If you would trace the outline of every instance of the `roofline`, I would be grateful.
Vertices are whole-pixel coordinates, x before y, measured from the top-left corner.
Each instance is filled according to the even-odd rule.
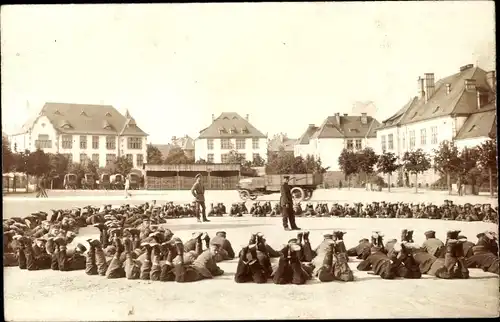
[[[261,136],[237,136],[239,137],[231,136],[227,137],[217,136],[200,136],[192,140],[207,139],[229,139],[248,138],[254,138],[267,139],[268,137],[263,135]]]

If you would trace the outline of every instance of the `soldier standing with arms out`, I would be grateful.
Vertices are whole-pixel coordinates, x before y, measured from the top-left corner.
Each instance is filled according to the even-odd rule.
[[[284,176],[284,181],[281,187],[280,194],[281,192],[280,200],[280,204],[282,208],[282,212],[283,228],[286,230],[301,230],[297,226],[295,220],[295,216],[293,208],[293,201],[290,187],[288,184],[290,177],[288,176]],[[289,228],[288,222],[290,222],[290,226]]]
[[[202,218],[203,222],[209,222],[209,221],[206,217],[206,212],[205,199],[204,195],[205,189],[202,183],[202,175],[198,173],[195,177],[195,182],[191,189],[191,192],[195,199],[196,207],[196,213],[197,221],[201,223],[200,216],[200,208],[201,206],[202,214]]]

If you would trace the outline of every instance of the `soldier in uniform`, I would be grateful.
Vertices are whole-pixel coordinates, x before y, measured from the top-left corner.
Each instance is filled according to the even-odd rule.
[[[203,221],[204,222],[209,222],[209,221],[206,216],[205,197],[204,198],[205,189],[202,183],[202,175],[198,173],[195,177],[195,182],[192,188],[191,187],[191,192],[194,198],[195,198],[196,208],[196,213],[197,221],[199,222]],[[202,217],[200,220],[200,207],[202,213]]]
[[[297,226],[295,220],[295,215],[293,209],[293,201],[290,187],[288,183],[290,178],[289,176],[284,176],[284,181],[281,187],[280,205],[282,209],[282,222],[284,230],[301,230]]]
[[[499,266],[498,249],[496,249],[496,242],[494,236],[488,232],[478,234],[478,241],[475,246],[472,247],[473,252],[472,256],[466,259],[466,264],[468,268],[477,267],[483,269],[483,271],[499,274]]]
[[[429,254],[433,256],[437,256],[438,250],[439,250],[444,247],[444,243],[440,240],[435,237],[435,231],[430,230],[424,233],[426,237],[426,241],[422,244],[422,249],[429,253]]]
[[[216,235],[210,240],[210,244],[214,244],[221,245],[220,249],[218,253],[215,257],[216,262],[219,262],[225,260],[230,260],[234,259],[235,255],[234,251],[230,242],[227,238],[227,234],[223,231],[220,231],[216,233]]]

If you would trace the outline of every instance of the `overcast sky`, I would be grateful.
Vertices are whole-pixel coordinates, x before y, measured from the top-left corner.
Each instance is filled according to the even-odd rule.
[[[460,66],[473,63],[488,71],[494,69],[495,56],[494,3],[485,1],[457,2],[438,2],[318,3],[177,4],[141,5],[89,5],[1,6],[2,99],[2,126],[7,133],[21,126],[29,114],[36,114],[46,101],[114,105],[121,113],[128,109],[153,143],[168,143],[171,137],[187,134],[195,138],[211,121],[211,115],[233,110],[243,116],[250,113],[250,121],[264,133],[286,132],[291,137],[298,137],[310,123],[320,123],[335,112],[350,113],[355,101],[373,101],[377,109],[377,118],[381,120],[391,115],[417,93],[417,77],[427,72],[434,72],[436,79],[458,72]]]

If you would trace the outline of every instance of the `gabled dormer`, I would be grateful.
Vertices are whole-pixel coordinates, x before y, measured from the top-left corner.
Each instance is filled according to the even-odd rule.
[[[70,123],[70,122],[66,120],[62,120],[60,123],[59,127],[66,130],[72,129],[73,127]]]
[[[113,130],[113,126],[110,124],[108,120],[104,120],[103,122],[103,126],[102,128],[106,130]]]

